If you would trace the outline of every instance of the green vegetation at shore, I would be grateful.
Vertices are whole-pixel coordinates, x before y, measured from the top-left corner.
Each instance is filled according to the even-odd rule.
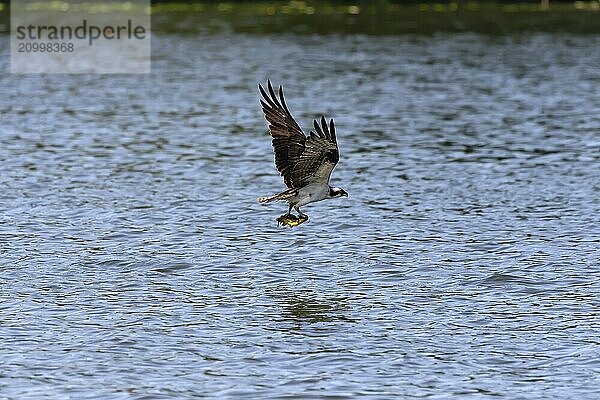
[[[209,1],[193,2],[157,2],[147,11],[152,13],[153,30],[157,32],[182,33],[212,32],[280,33],[289,32],[303,34],[359,33],[366,34],[393,34],[449,32],[474,32],[492,34],[502,34],[518,32],[562,32],[586,34],[600,34],[600,1],[548,2],[506,3],[463,1],[438,2],[338,1],[293,1],[260,1],[226,2]],[[8,5],[0,2],[0,30],[8,30]],[[54,1],[38,3],[50,7],[58,7],[65,2]],[[109,5],[120,3],[91,3]]]

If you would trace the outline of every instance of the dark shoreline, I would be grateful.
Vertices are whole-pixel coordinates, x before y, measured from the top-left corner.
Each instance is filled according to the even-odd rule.
[[[600,34],[600,2],[551,3],[548,8],[539,3],[492,3],[482,2],[418,3],[398,4],[383,2],[374,4],[361,2],[351,5],[338,2],[260,2],[228,2],[158,3],[152,5],[153,32],[194,34],[227,32],[260,34],[281,33],[310,34],[359,34],[378,35],[452,33],[469,32],[496,35],[534,32],[588,34]],[[0,3],[0,33],[8,33],[9,19],[7,3]]]

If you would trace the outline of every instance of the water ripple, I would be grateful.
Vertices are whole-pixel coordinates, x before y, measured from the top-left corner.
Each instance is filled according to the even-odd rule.
[[[469,34],[445,36],[249,36],[225,34],[201,37],[157,35],[153,73],[147,76],[2,75],[0,146],[0,284],[0,363],[0,393],[10,398],[321,398],[505,397],[597,399],[599,395],[599,347],[600,149],[597,86],[598,38],[593,36],[535,35],[494,38]],[[348,190],[350,197],[307,207],[311,221],[295,229],[280,229],[274,219],[286,210],[283,204],[257,205],[254,198],[281,190],[255,86],[268,79],[285,84],[290,108],[303,127],[322,113],[336,118],[342,157],[331,182]],[[0,36],[0,60],[8,60],[8,39]]]

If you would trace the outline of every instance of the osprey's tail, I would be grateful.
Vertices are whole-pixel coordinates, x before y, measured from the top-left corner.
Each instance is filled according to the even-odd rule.
[[[271,196],[259,197],[257,200],[258,203],[267,203],[272,201],[285,200],[289,199],[297,194],[297,189],[292,188],[280,193]]]

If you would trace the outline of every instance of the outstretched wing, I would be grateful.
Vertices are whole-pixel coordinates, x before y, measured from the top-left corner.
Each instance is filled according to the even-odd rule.
[[[332,118],[328,127],[325,117],[321,117],[321,127],[315,119],[313,122],[316,133],[311,131],[305,143],[305,147],[298,161],[293,168],[291,175],[291,182],[294,187],[299,188],[314,182],[328,184],[330,176],[335,166],[339,160],[339,151],[336,138],[334,122]]]
[[[275,164],[278,170],[283,177],[286,185],[290,188],[294,187],[292,180],[292,174],[294,167],[298,162],[305,149],[306,136],[292,116],[285,102],[282,87],[279,85],[279,98],[277,98],[269,79],[268,84],[268,94],[260,84],[259,89],[263,98],[260,102],[262,106],[265,117],[269,124],[269,128],[275,155]]]

